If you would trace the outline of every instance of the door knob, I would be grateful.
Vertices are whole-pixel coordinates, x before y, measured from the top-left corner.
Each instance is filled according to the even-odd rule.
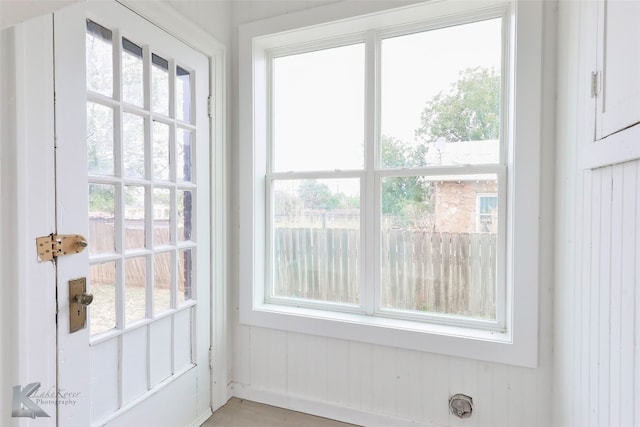
[[[84,293],[76,295],[74,299],[76,303],[81,305],[83,306],[87,306],[91,304],[94,298],[92,294],[88,293]]]
[[[86,324],[87,308],[92,302],[94,298],[92,294],[87,293],[86,282],[86,278],[82,277],[83,278],[74,279],[69,281],[69,328],[70,334],[85,328]]]

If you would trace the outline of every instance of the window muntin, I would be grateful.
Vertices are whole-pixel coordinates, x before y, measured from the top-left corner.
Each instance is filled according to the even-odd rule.
[[[136,327],[142,321],[155,321],[160,313],[171,317],[195,305],[193,284],[197,243],[195,238],[197,190],[194,174],[196,129],[193,100],[195,89],[194,72],[176,64],[177,59],[153,53],[150,46],[141,44],[93,21],[86,20],[86,66],[88,189],[90,287],[97,297],[89,312],[92,339],[101,340],[111,339],[123,330]]]
[[[477,234],[476,199],[478,192],[495,192],[504,198],[506,173],[501,138],[505,124],[501,115],[505,102],[503,88],[503,17],[498,17],[394,34],[379,33],[356,46],[380,53],[369,65],[380,62],[380,73],[365,69],[364,75],[375,80],[374,93],[362,93],[362,103],[347,115],[363,126],[362,141],[358,154],[363,156],[362,165],[343,163],[356,158],[345,142],[338,149],[319,143],[304,145],[309,139],[303,130],[286,143],[278,129],[299,125],[306,109],[300,107],[295,116],[280,113],[315,102],[302,85],[316,86],[320,80],[326,93],[334,90],[325,100],[324,109],[331,109],[357,91],[343,89],[337,97],[331,77],[339,79],[341,62],[321,61],[324,72],[311,79],[294,79],[294,74],[311,75],[321,66],[303,57],[322,58],[344,46],[271,56],[271,168],[267,170],[268,207],[267,267],[269,279],[266,284],[265,301],[269,302],[359,312],[399,318],[457,324],[464,317],[464,324],[498,330],[503,329],[504,309],[504,252],[497,246],[505,244],[504,231],[496,226],[491,235],[483,237]],[[281,189],[323,179],[338,180],[354,173],[360,178],[359,210],[372,205],[373,211],[358,213],[358,229],[374,230],[372,235],[332,229],[332,239],[348,242],[340,254],[339,270],[351,265],[369,265],[375,274],[353,274],[342,286],[351,297],[359,287],[359,298],[347,300],[325,291],[321,296],[319,289],[330,287],[318,250],[318,232],[308,220],[300,219],[286,231],[281,221],[286,203]],[[454,109],[454,116],[461,115],[470,131],[465,135],[453,132],[436,134],[425,125],[424,113],[432,99],[454,103],[464,99],[463,91],[476,84],[480,106]],[[334,123],[327,114],[322,128],[333,133],[329,140],[338,139],[335,135],[345,121],[345,110]],[[443,62],[448,56],[450,64],[439,64],[442,70],[433,70],[438,58],[416,59],[417,52],[438,49]],[[321,214],[310,209],[304,214],[326,218],[346,214],[347,208],[332,206]],[[376,117],[381,117],[379,128],[374,120],[363,122],[367,114],[364,97],[376,101]],[[378,153],[374,163],[364,163],[364,153]],[[306,118],[307,123],[299,129],[312,129],[316,117]],[[301,199],[297,190],[289,190],[288,200]],[[326,197],[345,198],[337,189]],[[422,103],[413,92],[425,92]],[[290,84],[285,97],[279,91]],[[375,43],[376,49],[367,49],[367,43]],[[459,52],[452,61],[450,52]],[[332,66],[339,69],[326,72]]]

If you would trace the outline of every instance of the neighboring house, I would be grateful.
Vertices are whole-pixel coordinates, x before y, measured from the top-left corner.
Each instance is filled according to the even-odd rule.
[[[448,232],[467,233],[488,232],[495,233],[497,225],[497,181],[493,177],[485,175],[463,175],[459,176],[444,176],[435,182],[434,200],[435,204],[434,217],[434,229],[439,232]],[[470,164],[474,165],[498,163],[499,157],[499,140],[489,141],[470,141],[435,143],[429,144],[426,163],[430,166],[450,166]]]

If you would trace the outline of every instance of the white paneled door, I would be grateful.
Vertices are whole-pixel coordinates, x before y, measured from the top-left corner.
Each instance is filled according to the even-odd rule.
[[[58,332],[58,386],[61,392],[72,393],[73,399],[58,398],[58,427],[93,426],[191,426],[210,412],[210,246],[209,153],[210,121],[207,109],[209,90],[209,59],[116,2],[99,1],[68,8],[54,15],[56,158],[56,218],[58,234],[82,234],[89,244],[82,253],[57,259]],[[93,295],[85,328],[71,334],[69,312],[75,306],[70,304],[69,280],[86,277],[87,292]]]

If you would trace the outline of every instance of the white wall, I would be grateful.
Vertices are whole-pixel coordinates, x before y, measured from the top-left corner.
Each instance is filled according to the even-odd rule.
[[[195,24],[214,37],[218,41],[226,46],[230,46],[231,32],[231,0],[212,0],[206,1],[172,0],[163,0],[179,13],[190,20]]]
[[[559,26],[557,169],[557,207],[558,229],[556,237],[557,266],[555,299],[554,424],[559,427],[580,426],[637,426],[640,422],[640,278],[638,267],[640,263],[640,159],[589,169],[583,168],[583,159],[594,134],[595,103],[590,96],[590,75],[596,68],[596,21],[592,2],[564,1],[560,1]],[[622,132],[620,136],[637,131],[637,126]]]
[[[366,425],[394,425],[413,424],[450,426],[545,426],[551,424],[552,322],[553,245],[554,218],[553,203],[553,180],[555,60],[555,16],[554,3],[548,2],[546,11],[545,56],[544,70],[545,78],[545,98],[542,159],[545,166],[542,196],[541,228],[540,363],[536,370],[404,350],[388,347],[240,325],[238,321],[238,285],[237,272],[242,265],[236,244],[231,248],[234,255],[230,269],[230,307],[233,343],[231,363],[232,393],[242,397]],[[233,3],[234,52],[237,51],[237,28],[239,24],[319,5],[318,2],[242,2]],[[474,398],[474,412],[472,417],[463,421],[449,414],[447,404],[449,396],[456,393],[466,393]],[[238,192],[236,181],[239,173],[237,150],[233,150],[231,169],[237,172],[232,184],[233,227],[230,241],[237,242]],[[237,99],[237,81],[232,81],[233,100]],[[237,145],[237,127],[234,127],[234,149]],[[399,3],[388,1],[390,7]]]
[[[13,65],[15,61],[14,44],[14,32],[10,29],[0,31],[0,196],[4,196],[4,187],[8,178],[4,164],[4,159],[10,156],[8,141],[15,140],[16,130],[14,125],[15,121],[15,69]],[[17,349],[14,344],[14,337],[12,333],[11,320],[15,312],[15,305],[17,298],[14,286],[7,285],[15,282],[15,277],[10,273],[4,256],[0,256],[0,270],[1,274],[0,291],[0,299],[2,306],[0,310],[0,369],[0,402],[11,402],[11,390],[8,386],[13,378],[10,378],[11,367],[16,365],[17,357]],[[16,220],[10,212],[0,208],[0,240],[6,241],[7,234],[5,224]],[[10,406],[4,403],[0,408],[0,420],[8,419]]]
[[[81,2],[86,0],[39,0],[34,1],[28,0],[2,0],[0,3],[0,29],[9,27],[25,21],[31,18],[43,15],[49,13],[73,3]]]

